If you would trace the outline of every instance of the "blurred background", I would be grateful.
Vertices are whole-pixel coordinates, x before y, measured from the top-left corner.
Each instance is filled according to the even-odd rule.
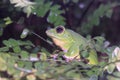
[[[60,25],[64,25],[67,28],[72,29],[77,32],[86,37],[87,35],[91,35],[92,37],[97,36],[101,36],[106,37],[104,38],[112,44],[110,45],[119,45],[120,41],[120,0],[39,0],[29,0],[33,2],[34,2],[33,4],[31,3],[25,6],[23,3],[26,3],[22,0],[23,2],[22,4],[21,0],[17,0],[15,3],[15,0],[0,0],[0,46],[2,46],[2,41],[10,38],[19,39],[21,39],[20,36],[23,30],[26,28],[36,33],[46,39],[47,37],[45,33],[46,29],[49,27],[55,27]],[[24,39],[23,40],[29,39],[30,40],[36,45],[44,45],[44,42],[40,39],[34,35],[30,35]],[[38,5],[34,5],[35,2],[36,3],[40,4]]]

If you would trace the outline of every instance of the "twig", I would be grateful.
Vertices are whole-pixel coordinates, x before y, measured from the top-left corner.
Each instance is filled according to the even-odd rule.
[[[23,72],[30,73],[34,73],[35,71],[28,69],[18,67],[16,63],[14,66],[15,70],[16,69]]]
[[[52,42],[48,41],[47,41],[42,37],[34,32],[31,31],[31,33],[38,37],[39,38],[46,42],[53,47],[55,47]]]

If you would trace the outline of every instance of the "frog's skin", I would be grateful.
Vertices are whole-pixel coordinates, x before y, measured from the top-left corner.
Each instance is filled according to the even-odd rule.
[[[80,59],[80,58],[79,51],[80,53],[79,47],[82,46],[83,47],[87,45],[87,40],[79,34],[73,31],[74,30],[66,29],[62,26],[58,26],[58,27],[47,30],[46,33],[53,41],[56,45],[60,47],[63,51],[65,53],[63,57],[68,61],[75,59],[81,60]],[[92,61],[94,61],[93,59]]]

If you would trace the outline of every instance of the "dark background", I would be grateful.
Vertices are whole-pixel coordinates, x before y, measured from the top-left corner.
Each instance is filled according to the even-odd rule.
[[[3,35],[0,38],[0,45],[2,45],[2,42],[3,40],[11,38],[20,39],[20,35],[24,28],[27,28],[32,30],[38,34],[46,39],[47,37],[45,33],[45,31],[47,28],[48,27],[54,27],[54,25],[49,23],[48,23],[46,19],[48,14],[47,14],[43,17],[37,17],[36,15],[32,15],[32,14],[27,18],[25,13],[24,13],[21,11],[16,10],[13,5],[10,4],[8,0],[1,0],[0,3],[0,20],[2,20],[4,18],[9,16],[12,20],[14,22],[10,24],[5,27],[3,31]],[[108,3],[109,2],[116,2],[120,3],[120,1],[118,0],[78,0],[78,2],[76,3],[72,0],[71,1],[69,0],[65,2],[63,1],[65,0],[50,0],[54,3],[52,4],[59,4],[61,7],[65,12],[66,13],[61,15],[64,16],[66,24],[65,26],[68,28],[72,29],[76,31],[77,27],[80,27],[82,23],[86,18],[86,16],[99,7],[99,5]],[[103,36],[107,39],[106,40],[110,41],[111,45],[119,45],[120,41],[120,6],[117,6],[113,8],[113,13],[111,18],[104,17],[100,18],[100,24],[97,26],[93,26],[92,30],[87,34],[86,34],[83,36],[89,35],[93,36],[91,37],[98,36]],[[39,45],[43,44],[44,46],[44,42],[40,39],[33,35],[31,35],[26,38],[32,41],[35,45]],[[22,17],[24,20],[24,22],[22,23],[18,23],[18,22]]]

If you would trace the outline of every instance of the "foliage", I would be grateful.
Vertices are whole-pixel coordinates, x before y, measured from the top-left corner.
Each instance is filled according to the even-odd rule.
[[[12,19],[11,21],[10,17],[7,17],[0,20],[0,36],[2,36],[4,29],[6,26],[12,23]]]
[[[106,69],[108,73],[107,74],[108,75],[107,78],[112,77],[114,77],[110,75],[113,74],[118,74],[120,73],[116,70],[115,69],[115,65],[112,64],[116,64],[117,69],[119,70],[119,60],[120,48],[117,47],[112,53],[107,53],[109,54],[107,58],[109,61],[100,61],[98,65],[93,65],[87,64],[81,61],[78,61],[74,60],[70,62],[65,62],[59,55],[58,59],[54,59],[49,56],[51,56],[49,52],[49,54],[44,52],[34,53],[32,53],[32,50],[31,50],[34,46],[31,42],[27,41],[23,41],[11,39],[7,40],[4,40],[3,43],[5,46],[0,48],[0,63],[2,63],[0,66],[0,73],[3,74],[3,72],[6,72],[9,76],[12,75],[10,78],[7,78],[4,74],[3,76],[1,75],[2,78],[6,77],[6,79],[25,79],[29,80],[34,79],[32,80],[39,79],[54,79],[56,80],[63,79],[67,80],[65,79],[80,80],[78,79],[86,80],[91,79],[91,80],[95,79],[96,80],[102,78],[102,75],[106,74],[106,73]],[[96,39],[99,39],[95,42],[97,42],[97,44],[100,39],[96,37]],[[104,58],[104,56],[101,56],[101,58]],[[111,63],[110,59],[111,60],[113,61]],[[100,44],[103,43],[102,41]],[[105,48],[104,50],[106,50]],[[31,51],[29,51],[30,49]],[[117,60],[116,58],[117,56]]]
[[[46,4],[44,0],[35,0],[35,2],[31,2],[27,0],[21,1],[23,0],[17,0],[19,1],[14,0],[10,0],[12,4],[16,4],[15,7],[19,7],[24,9],[23,10],[26,14],[27,12],[27,17],[29,17],[31,13],[32,13],[38,16],[43,17],[47,14],[48,10],[49,12],[49,14],[47,18],[47,21],[55,25],[56,26],[61,25],[65,25],[64,20],[65,20],[63,16],[62,18],[61,14],[65,13],[64,12],[63,10],[59,10],[60,8],[60,6],[58,5],[52,5],[52,3],[50,2],[46,2]]]
[[[91,14],[90,15],[89,17],[88,15],[88,21],[83,23],[82,22],[82,27],[80,28],[82,33],[87,34],[90,32],[93,26],[98,26],[100,23],[100,18],[102,18],[104,16],[108,17],[106,18],[111,18],[113,12],[113,8],[118,5],[120,5],[119,3],[109,3],[107,4],[102,4],[97,8],[99,9],[97,9]]]
[[[120,48],[116,46],[110,46],[106,43],[105,45],[106,39],[102,37],[93,37],[92,39],[90,35],[86,37],[88,41],[90,47],[95,49],[98,54],[99,58],[99,64],[97,65],[92,65],[88,63],[89,54],[89,49],[83,49],[80,47],[81,53],[80,51],[82,57],[81,61],[75,60],[68,62],[65,61],[62,56],[63,52],[57,48],[56,47],[54,51],[50,52],[49,52],[46,47],[33,45],[35,44],[27,39],[29,39],[30,38],[25,38],[32,34],[34,30],[33,28],[38,25],[42,28],[41,25],[44,26],[53,26],[64,25],[68,26],[70,22],[66,19],[70,18],[71,21],[76,22],[78,22],[71,17],[69,17],[64,16],[69,13],[69,12],[71,5],[78,5],[78,3],[82,0],[62,0],[57,2],[53,0],[10,0],[10,1],[9,5],[13,7],[11,8],[10,6],[10,12],[15,14],[14,16],[8,15],[3,18],[0,19],[0,36],[2,36],[4,30],[9,24],[14,23],[18,23],[20,21],[20,23],[25,26],[21,35],[19,35],[21,39],[15,39],[11,38],[2,40],[2,44],[4,45],[0,47],[0,79],[3,80],[99,80],[107,80],[119,80],[120,76]],[[109,2],[101,5],[89,12],[88,10],[87,15],[85,15],[85,20],[82,21],[81,24],[77,25],[82,27],[77,27],[76,30],[81,33],[86,34],[90,33],[90,32],[94,26],[98,26],[101,22],[100,20],[104,17],[111,18],[113,12],[113,8],[119,5],[119,3],[115,3]],[[22,21],[14,19],[13,17],[16,17],[18,13],[22,13],[21,12],[25,13],[27,17],[24,17],[24,19],[31,19],[31,15],[33,18],[33,15],[38,18],[43,19],[39,21],[41,21],[45,19],[45,23],[39,22],[37,22],[41,24],[33,24],[32,29],[31,26],[32,21],[30,21],[30,25],[25,25],[25,20],[22,20]],[[82,11],[80,14],[79,13],[78,11],[77,15],[82,15]],[[48,42],[51,46],[53,48],[53,44]],[[43,37],[42,40],[47,42]],[[75,24],[71,26],[76,26],[76,24]],[[76,10],[72,9],[70,9],[74,11]],[[41,36],[37,36],[40,37],[41,39]],[[95,0],[90,0],[93,1]],[[57,54],[57,59],[56,57]]]

